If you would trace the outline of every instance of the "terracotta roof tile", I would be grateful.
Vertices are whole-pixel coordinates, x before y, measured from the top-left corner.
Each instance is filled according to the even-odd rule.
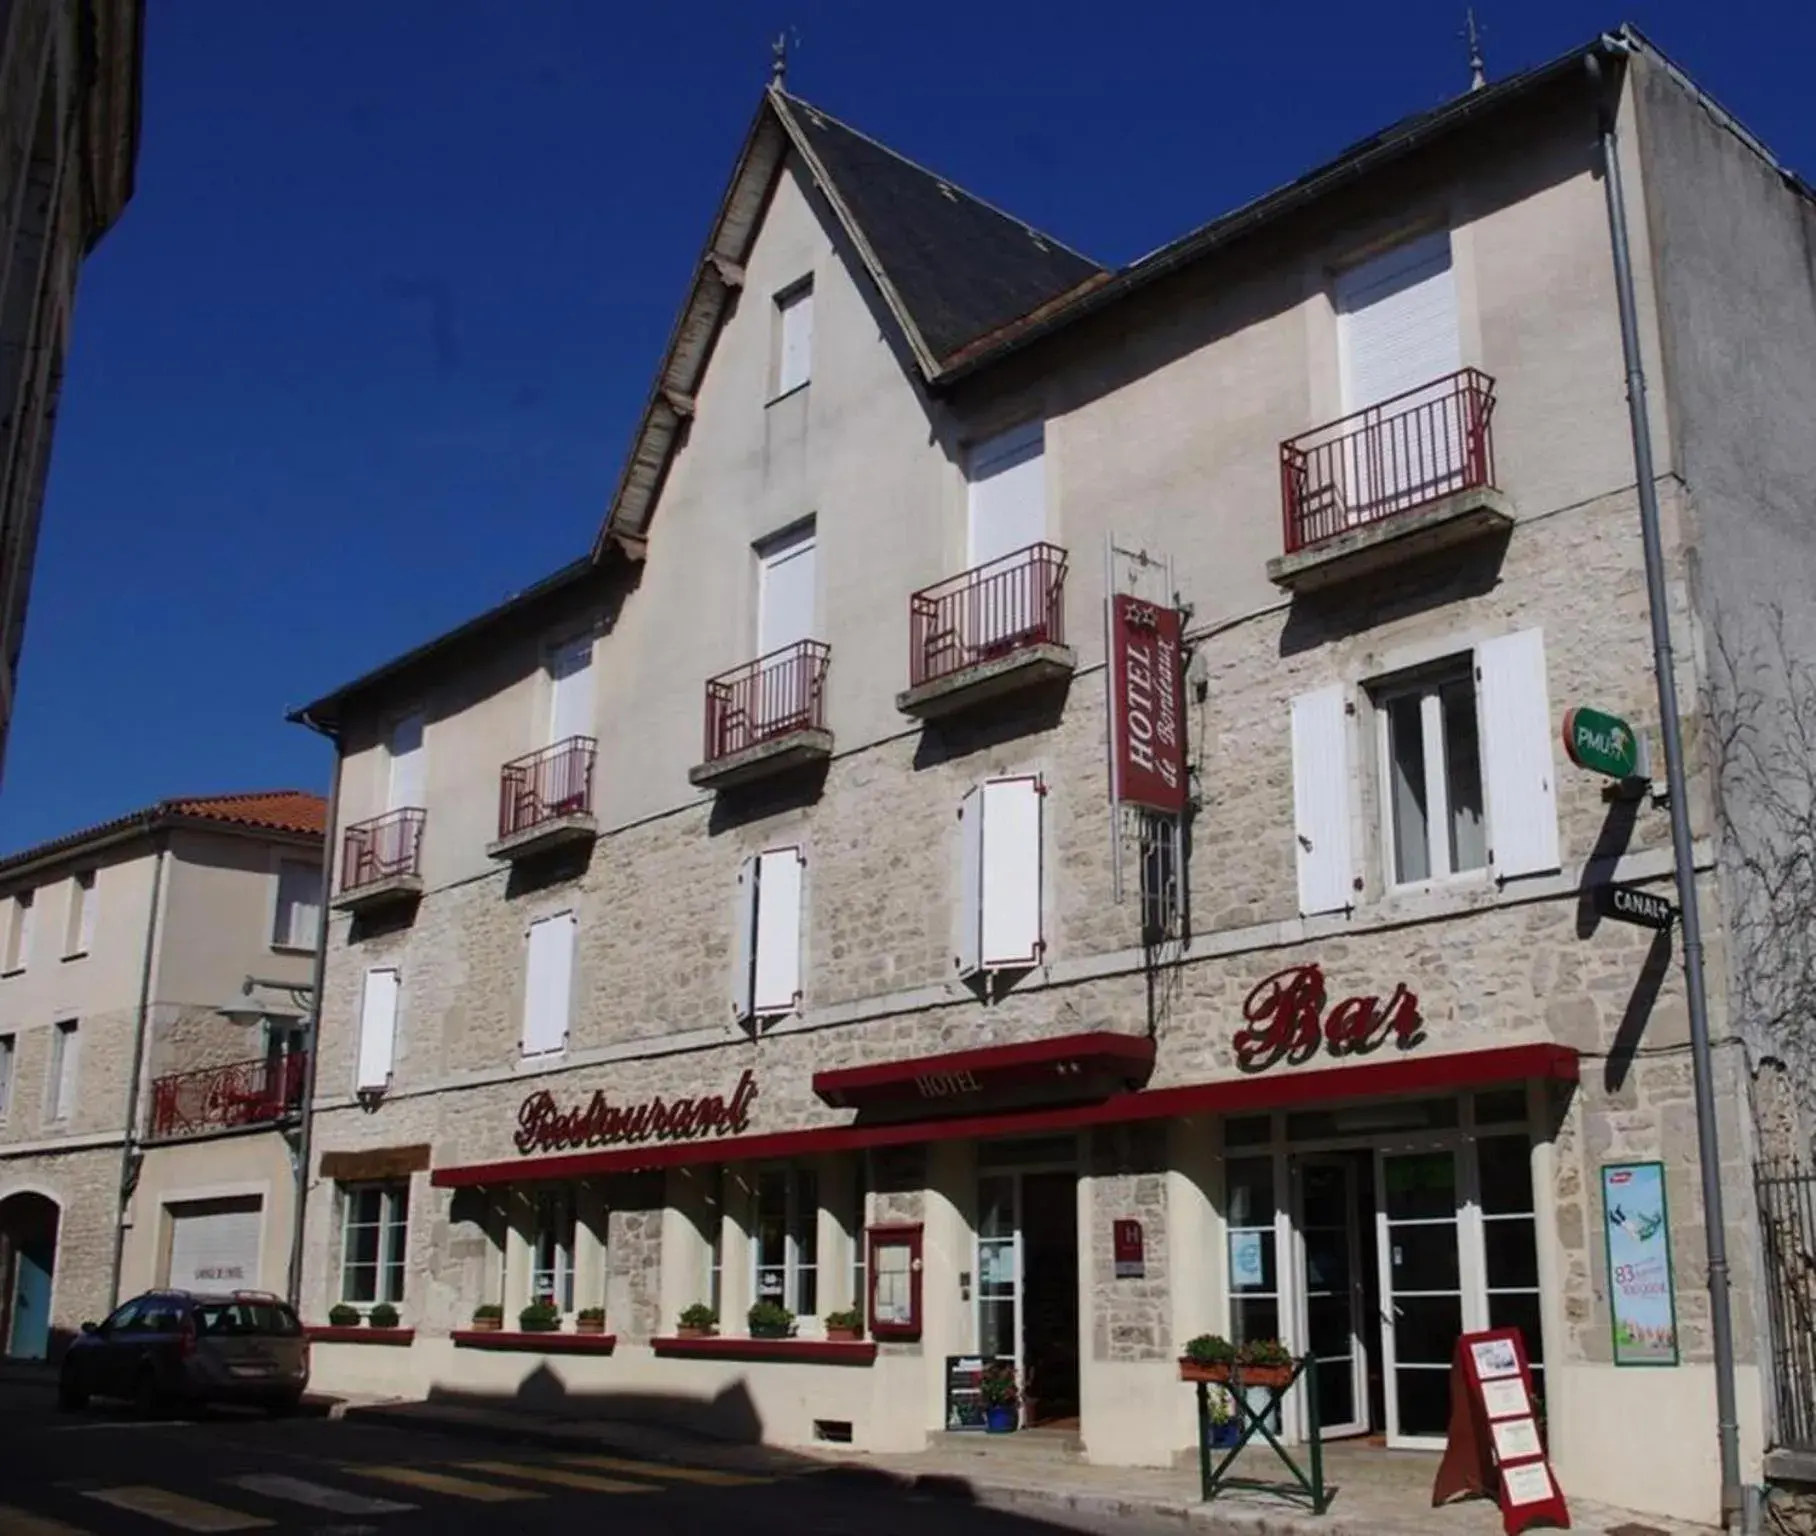
[[[0,858],[0,876],[48,858],[72,854],[95,841],[130,832],[147,833],[175,822],[214,821],[240,828],[309,837],[323,837],[326,825],[326,803],[322,796],[293,788],[162,800],[132,813],[76,831]]]

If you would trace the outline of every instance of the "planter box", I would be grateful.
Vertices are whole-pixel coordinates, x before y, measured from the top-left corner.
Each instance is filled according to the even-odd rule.
[[[717,1327],[698,1327],[685,1325],[678,1327],[675,1337],[685,1340],[693,1340],[713,1338],[717,1336]]]
[[[311,1343],[340,1343],[372,1345],[407,1346],[413,1342],[416,1329],[407,1327],[376,1328],[364,1326],[349,1326],[328,1325],[306,1327],[306,1335]]]
[[[470,1331],[483,1332],[497,1332],[502,1330],[502,1318],[474,1318],[470,1324]]]
[[[1231,1364],[1209,1364],[1196,1361],[1186,1357],[1181,1357],[1178,1361],[1180,1380],[1188,1382],[1204,1382],[1227,1384],[1230,1379],[1232,1368]]]
[[[596,1336],[605,1333],[604,1320],[590,1320],[576,1319],[575,1332],[580,1335]]]
[[[1293,1364],[1278,1365],[1204,1364],[1182,1356],[1178,1362],[1180,1380],[1188,1382],[1205,1382],[1246,1387],[1276,1388],[1286,1385],[1291,1379],[1296,1368]]]
[[[850,1343],[861,1342],[864,1336],[862,1328],[844,1328],[828,1327],[826,1331],[827,1341]]]
[[[868,1366],[874,1361],[877,1351],[876,1343],[791,1338],[769,1339],[749,1337],[722,1337],[689,1338],[677,1335],[650,1340],[652,1350],[659,1357],[684,1357],[755,1361],[787,1361]]]
[[[455,1330],[450,1336],[456,1348],[471,1348],[501,1351],[540,1353],[611,1353],[615,1347],[616,1335],[607,1333],[589,1334],[553,1332],[510,1332],[494,1329]]]

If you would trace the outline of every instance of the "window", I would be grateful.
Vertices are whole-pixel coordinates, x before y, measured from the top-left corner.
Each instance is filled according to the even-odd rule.
[[[576,1227],[575,1208],[572,1193],[564,1189],[545,1189],[537,1195],[531,1242],[531,1300],[551,1300],[563,1314],[574,1311],[574,1258]]]
[[[1047,539],[1044,466],[1044,424],[1036,421],[975,445],[968,454],[968,567],[975,569]]]
[[[569,911],[530,924],[528,938],[521,1051],[526,1057],[565,1050],[568,1035],[573,957],[576,931],[576,915]]]
[[[306,862],[285,860],[279,865],[272,937],[272,946],[278,948],[308,950],[316,946],[319,923],[320,872],[317,866]]]
[[[803,855],[798,847],[770,850],[742,862],[738,878],[732,1007],[735,1020],[788,1014],[797,1007],[801,994],[801,914]]]
[[[406,1257],[409,1187],[406,1181],[344,1186],[341,1299],[350,1304],[402,1303],[405,1293]]]
[[[79,1036],[77,1020],[65,1020],[53,1025],[48,1099],[50,1119],[58,1121],[66,1121],[74,1114],[79,1073]]]
[[[760,1171],[757,1181],[757,1206],[754,1250],[756,1300],[778,1302],[799,1317],[817,1313],[818,1177],[812,1169],[771,1168]]]
[[[16,1043],[15,1036],[9,1034],[0,1036],[0,1120],[5,1120],[10,1109],[16,1057]]]
[[[424,806],[424,748],[425,716],[419,711],[405,716],[395,723],[388,739],[389,776],[387,794],[387,810]]]
[[[1466,657],[1411,682],[1377,694],[1376,707],[1381,729],[1381,779],[1388,832],[1391,883],[1404,885],[1482,869],[1488,860],[1475,683]]]
[[[959,806],[962,890],[957,965],[962,976],[989,969],[1028,967],[1038,963],[1043,955],[1041,802],[1046,790],[1037,776],[991,779],[968,793]]]
[[[814,637],[816,605],[816,546],[814,525],[809,525],[780,536],[758,547],[760,577],[758,639],[758,656],[766,656]],[[781,712],[780,703],[767,705],[767,710]]]
[[[775,396],[780,397],[808,383],[810,379],[814,313],[812,284],[810,279],[780,293],[776,298],[777,324],[777,358]]]
[[[64,953],[66,959],[88,954],[93,944],[96,907],[96,874],[92,870],[78,873],[70,882]]]
[[[401,974],[395,969],[375,968],[367,970],[362,997],[356,1089],[361,1092],[383,1092],[389,1085],[392,1073]]]
[[[592,638],[587,636],[563,644],[551,652],[547,663],[550,680],[550,744],[593,734],[592,663]]]
[[[867,1281],[868,1174],[866,1154],[859,1152],[855,1159],[852,1188],[852,1216],[847,1229],[852,1239],[851,1305],[867,1315],[869,1308]]]
[[[1534,1195],[1531,1175],[1529,1138],[1524,1132],[1514,1135],[1484,1135],[1476,1143],[1478,1166],[1489,1328],[1518,1327],[1522,1332],[1537,1394],[1544,1396],[1543,1353]]]
[[[1359,411],[1456,372],[1461,367],[1458,310],[1448,231],[1439,231],[1404,243],[1339,274],[1334,284],[1345,413]]]
[[[710,1172],[706,1196],[706,1216],[709,1244],[708,1304],[717,1318],[720,1311],[722,1298],[725,1172],[723,1165],[715,1165]]]
[[[7,935],[4,970],[9,973],[24,970],[29,962],[33,929],[34,892],[19,892],[13,899]]]
[[[1280,1338],[1279,1280],[1276,1259],[1274,1168],[1272,1156],[1226,1158],[1226,1220],[1232,1340],[1238,1342]]]

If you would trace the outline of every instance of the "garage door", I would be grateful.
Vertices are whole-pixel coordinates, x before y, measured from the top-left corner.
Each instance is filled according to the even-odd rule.
[[[171,1231],[167,1284],[174,1289],[213,1291],[260,1287],[259,1258],[262,1221],[262,1201],[255,1197],[169,1204]]]

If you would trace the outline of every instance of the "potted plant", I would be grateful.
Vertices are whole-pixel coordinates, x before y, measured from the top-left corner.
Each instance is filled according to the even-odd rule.
[[[1018,1426],[1020,1397],[1014,1364],[1006,1361],[996,1361],[986,1366],[980,1376],[980,1395],[985,1411],[985,1425],[987,1432],[997,1434],[1013,1432]]]
[[[703,1303],[696,1303],[687,1307],[679,1316],[677,1332],[680,1338],[700,1338],[711,1337],[717,1333],[718,1318],[715,1310]]]
[[[847,1310],[830,1312],[824,1318],[827,1340],[842,1342],[858,1342],[863,1338],[864,1324],[862,1312],[855,1307]]]
[[[472,1316],[472,1326],[475,1331],[498,1331],[502,1329],[503,1311],[502,1306],[495,1304],[483,1304],[476,1307]]]
[[[1236,1357],[1236,1348],[1226,1339],[1216,1334],[1203,1334],[1189,1340],[1179,1361],[1180,1376],[1183,1381],[1227,1383]]]
[[[1279,1340],[1262,1339],[1246,1341],[1236,1350],[1240,1381],[1245,1386],[1282,1388],[1293,1378],[1294,1359]]]
[[[524,1307],[519,1314],[520,1329],[524,1332],[554,1332],[559,1330],[562,1315],[550,1297],[539,1297]]]
[[[576,1331],[581,1334],[602,1335],[605,1330],[605,1313],[603,1307],[591,1307],[580,1309],[576,1315]]]
[[[397,1308],[389,1302],[379,1302],[371,1308],[367,1318],[368,1325],[377,1329],[394,1329],[399,1326],[400,1316]]]
[[[347,1328],[360,1326],[361,1316],[356,1307],[345,1303],[337,1303],[330,1308],[328,1314],[329,1325],[338,1328]]]
[[[1207,1407],[1212,1428],[1211,1445],[1217,1448],[1229,1448],[1235,1446],[1240,1438],[1240,1426],[1236,1423],[1231,1397],[1226,1389],[1219,1387],[1209,1392]]]
[[[754,1303],[747,1314],[750,1337],[762,1339],[781,1339],[789,1337],[794,1323],[793,1314],[778,1302],[766,1299]]]

